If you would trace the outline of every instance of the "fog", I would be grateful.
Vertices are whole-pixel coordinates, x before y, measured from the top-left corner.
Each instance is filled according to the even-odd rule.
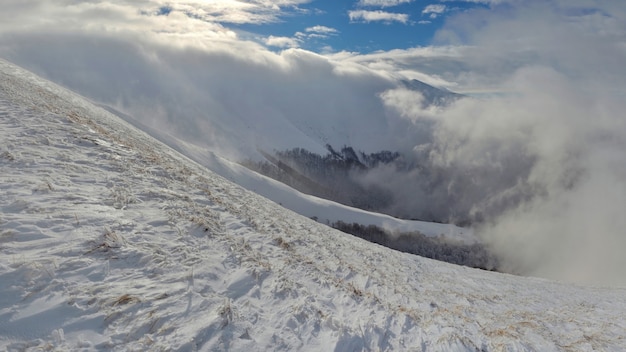
[[[431,162],[457,174],[449,178],[447,185],[451,190],[459,180],[476,189],[464,195],[471,199],[459,199],[464,206],[471,205],[470,214],[489,214],[476,230],[503,260],[505,270],[516,273],[598,284],[626,284],[626,274],[622,269],[626,263],[623,252],[626,247],[626,222],[620,214],[626,207],[626,122],[624,118],[626,85],[624,25],[601,11],[591,11],[581,8],[556,8],[533,3],[510,5],[502,18],[492,16],[478,28],[473,27],[479,19],[470,15],[457,17],[441,37],[454,37],[454,30],[458,28],[472,34],[471,42],[483,48],[481,53],[475,52],[468,59],[468,66],[488,64],[496,57],[510,55],[507,66],[516,68],[509,73],[475,78],[500,89],[487,98],[465,98],[446,108],[424,111],[407,92],[391,91],[381,95],[385,104],[406,118],[416,121],[425,120],[434,122],[433,143],[419,148],[427,151]],[[455,207],[454,193],[442,191],[442,197]],[[514,64],[519,53],[526,58],[524,63]],[[475,79],[469,71],[465,76],[468,80]]]
[[[372,152],[383,150],[401,151],[409,161],[425,162],[430,172],[398,172],[392,167],[376,169],[359,180],[365,184],[382,184],[395,194],[392,211],[408,217],[425,216],[448,221],[472,221],[476,231],[500,258],[506,271],[585,283],[626,285],[626,255],[626,221],[620,213],[626,208],[626,68],[626,4],[616,1],[496,1],[490,8],[460,12],[448,18],[432,46],[367,54],[340,52],[323,55],[298,49],[275,52],[262,45],[269,39],[229,29],[224,23],[262,23],[275,21],[304,1],[283,1],[270,7],[267,2],[231,3],[177,2],[171,6],[165,1],[116,2],[36,1],[7,1],[0,16],[0,56],[93,99],[129,114],[145,125],[178,139],[234,159],[249,157],[259,148],[275,150],[300,147],[323,154],[325,143]],[[413,78],[467,95],[448,106],[423,106],[419,92],[407,90],[399,82]],[[162,16],[162,6],[168,6],[168,16]]]

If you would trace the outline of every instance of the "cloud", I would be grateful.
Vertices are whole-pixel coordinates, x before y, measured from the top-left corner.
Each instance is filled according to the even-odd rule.
[[[283,37],[269,36],[265,41],[265,45],[283,48],[295,48],[299,46],[300,44],[298,40],[293,38],[287,37]]]
[[[360,1],[356,4],[359,6],[368,7],[383,7],[381,8],[397,6],[402,4],[409,3],[413,2],[415,0],[358,0]]]
[[[467,57],[472,55],[478,49],[468,46],[440,46],[438,47],[421,47],[406,49],[397,49],[384,52],[378,52],[366,54],[349,53],[343,52],[332,54],[331,58],[345,62],[349,62],[362,65],[381,74],[392,75],[398,80],[417,79],[434,86],[459,91],[465,91],[470,86],[474,87],[477,82],[473,80],[468,83],[464,78],[472,68],[468,67]]]
[[[288,49],[276,54],[253,40],[247,40],[221,24],[191,17],[180,11],[160,11],[160,15],[144,13],[149,2],[138,2],[136,6],[93,2],[73,5],[40,1],[27,4],[17,2],[8,4],[6,8],[15,8],[15,13],[2,12],[0,24],[0,56],[25,67],[94,100],[114,107],[137,118],[142,124],[158,130],[165,130],[201,150],[211,150],[235,159],[254,155],[257,148],[278,149],[301,147],[320,152],[324,151],[324,142],[317,137],[324,134],[343,136],[326,142],[338,145],[345,143],[363,144],[373,136],[352,135],[350,124],[339,126],[332,121],[370,119],[379,125],[385,119],[382,105],[376,99],[376,93],[395,85],[391,78],[351,62],[341,63],[311,52],[297,49]],[[292,38],[268,37],[265,44],[286,47],[297,44]],[[329,27],[314,27],[307,35],[333,32]],[[393,138],[389,135],[378,140],[372,148],[379,149]],[[28,15],[12,23],[8,20],[25,10]],[[278,130],[285,136],[274,138]]]
[[[316,26],[308,27],[302,32],[297,32],[294,34],[295,40],[299,42],[311,39],[313,40],[320,39],[326,39],[332,36],[335,36],[339,34],[338,30],[334,28],[318,25]],[[328,49],[330,47],[325,47]]]
[[[307,32],[311,32],[325,34],[335,34],[339,32],[337,29],[320,25],[316,25],[316,26],[306,28],[305,31]]]
[[[208,21],[224,23],[252,23],[257,24],[274,22],[279,21],[280,17],[293,12],[302,11],[297,6],[311,1],[309,0],[284,0],[278,1],[256,0],[243,2],[234,0],[227,0],[225,1],[214,1],[210,2],[202,1],[182,1],[174,3],[158,1],[164,4],[159,7],[167,6],[173,11],[179,11],[184,13],[191,17]]]
[[[437,18],[440,15],[446,12],[447,8],[447,6],[446,5],[436,4],[430,4],[432,5],[428,5],[423,9],[422,14],[425,14],[430,15],[430,18],[433,19]]]
[[[425,14],[429,14],[433,13],[437,14],[441,14],[445,12],[447,8],[446,5],[436,4],[430,4],[432,5],[428,5],[423,9],[422,13]]]
[[[306,28],[304,33],[302,32],[296,32],[295,37],[299,39],[325,39],[331,36],[335,36],[339,34],[338,30],[334,28],[318,25]]]
[[[265,23],[277,21],[284,13],[281,8],[264,7],[254,3],[244,3],[236,1],[207,3],[190,1],[173,3],[162,1],[118,1],[114,3],[103,1],[80,2],[65,0],[66,1],[47,2],[34,0],[22,4],[18,1],[9,1],[3,4],[4,9],[0,15],[1,21],[0,31],[33,30],[47,26],[56,27],[62,20],[68,29],[76,29],[100,27],[101,30],[134,30],[163,31],[171,33],[183,33],[190,35],[197,30],[202,31],[207,28],[213,31],[219,28],[225,29],[221,23]]]
[[[491,87],[502,93],[478,98],[464,98],[446,108],[426,109],[419,105],[420,96],[405,90],[393,89],[381,95],[384,104],[394,112],[417,123],[431,123],[433,141],[416,147],[416,151],[426,152],[433,168],[448,172],[447,181],[424,194],[422,187],[410,186],[402,191],[426,199],[434,210],[440,204],[478,216],[486,216],[476,230],[500,257],[506,269],[512,272],[586,283],[626,285],[625,258],[621,252],[626,247],[625,222],[619,212],[626,207],[626,124],[622,116],[626,108],[626,77],[623,73],[623,63],[626,59],[626,18],[623,11],[615,10],[612,2],[596,2],[597,9],[582,9],[575,3],[560,1],[510,2],[507,6],[473,10],[452,16],[440,33],[440,42],[450,44],[450,55],[443,56],[443,50],[400,51],[347,59],[360,61],[369,66],[388,60],[395,69],[428,66],[412,57],[441,56],[446,62],[433,63],[440,69],[448,67],[450,82],[460,82],[467,87]],[[384,174],[386,184],[395,184],[389,174]]]
[[[398,22],[405,24],[407,24],[409,20],[409,15],[401,13],[394,13],[382,11],[353,10],[348,13],[351,22],[383,22],[387,23]]]
[[[298,5],[310,2],[310,0],[285,0],[277,1],[255,0],[245,2],[233,0],[216,1],[184,0],[175,2],[160,0],[142,0],[136,1],[122,0],[109,5],[103,1],[78,2],[65,0],[55,2],[58,4],[63,4],[67,10],[82,9],[90,8],[94,11],[101,11],[107,7],[111,7],[133,9],[146,16],[167,16],[177,13],[191,18],[209,22],[242,24],[247,22],[256,24],[276,22],[282,16],[298,10]],[[42,5],[40,1],[29,1],[24,7],[31,6],[40,10],[59,11],[58,7],[51,4]],[[7,0],[12,3],[17,1]]]

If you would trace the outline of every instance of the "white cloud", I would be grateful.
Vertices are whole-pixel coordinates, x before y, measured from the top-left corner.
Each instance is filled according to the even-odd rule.
[[[339,32],[337,29],[320,25],[316,25],[316,26],[306,28],[305,31],[308,32],[312,32],[326,34],[335,34]]]
[[[136,7],[128,4],[112,4],[106,1],[70,5],[42,0],[37,3],[15,1],[6,5],[0,15],[0,56],[64,85],[96,101],[113,106],[134,116],[147,126],[165,129],[202,148],[219,151],[226,156],[247,155],[260,146],[267,146],[268,150],[295,147],[304,141],[302,147],[323,152],[323,144],[313,144],[298,131],[290,130],[285,142],[275,147],[276,141],[267,139],[276,128],[284,128],[275,124],[256,124],[259,116],[269,116],[277,120],[319,121],[318,130],[333,128],[332,119],[383,116],[382,105],[375,99],[376,93],[393,85],[393,80],[357,64],[336,62],[311,52],[297,49],[289,49],[276,53],[255,42],[259,36],[250,36],[251,40],[246,40],[221,24],[192,18],[180,11],[161,11],[162,15],[145,15],[148,2],[137,2]],[[287,48],[297,44],[297,38],[274,37],[265,38],[265,44]],[[314,27],[315,31],[330,33],[330,27]],[[321,33],[311,31],[302,34],[315,36]],[[379,147],[389,140],[389,136],[380,140]],[[236,129],[224,128],[223,120]],[[370,97],[365,101],[360,101],[362,96]]]
[[[443,46],[439,47],[421,47],[406,49],[398,49],[385,52],[379,52],[367,54],[354,54],[343,52],[333,54],[331,58],[341,61],[358,64],[385,75],[392,75],[398,79],[418,79],[434,86],[455,90],[467,88],[463,86],[459,87],[459,82],[475,85],[475,82],[465,82],[461,79],[467,70],[466,57],[472,54],[473,47],[451,46]]]
[[[299,46],[300,44],[298,40],[294,38],[286,37],[269,36],[265,41],[265,45],[283,48],[294,48]]]
[[[440,14],[444,13],[447,9],[446,5],[436,4],[430,4],[432,5],[428,5],[423,9],[422,14]]]
[[[298,5],[310,2],[310,0],[282,0],[278,1],[260,0],[254,0],[245,2],[233,0],[211,1],[182,1],[173,3],[156,0],[161,3],[160,7],[165,6],[171,7],[175,11],[181,11],[191,16],[208,21],[215,21],[225,23],[265,23],[278,21],[279,17],[291,11],[298,11]]]
[[[358,0],[360,1],[356,4],[359,6],[370,7],[391,7],[396,6],[407,3],[413,2],[415,0]]]
[[[339,34],[338,30],[334,28],[318,25],[310,27],[305,29],[305,32],[295,32],[294,37],[300,40],[313,39],[325,39],[331,36],[335,36]]]
[[[626,247],[625,222],[619,212],[626,207],[626,123],[623,118],[626,77],[622,72],[626,57],[626,14],[613,8],[614,2],[594,2],[598,9],[581,8],[571,2],[561,1],[512,2],[505,8],[470,11],[451,17],[440,34],[442,42],[470,44],[463,46],[449,45],[449,56],[441,49],[418,49],[348,57],[373,68],[382,63],[392,66],[391,70],[412,69],[439,73],[448,80],[469,88],[495,87],[495,91],[507,93],[479,99],[463,99],[447,109],[423,110],[415,96],[401,90],[391,90],[381,96],[386,105],[395,112],[420,123],[433,122],[433,141],[429,148],[432,160],[455,173],[465,172],[476,176],[467,180],[455,179],[448,186],[459,193],[454,201],[443,204],[456,206],[470,198],[474,214],[492,214],[476,229],[501,256],[503,264],[513,272],[573,281],[626,285],[625,258],[620,250]],[[492,191],[478,196],[458,185],[477,185],[476,192]],[[495,192],[507,179],[516,181]]]
[[[431,19],[435,19],[447,11],[447,9],[446,5],[436,4],[430,4],[432,5],[428,5],[423,9],[422,14],[425,15],[423,14],[429,15],[430,20]]]
[[[210,2],[199,0],[183,0],[174,2],[162,0],[140,1],[135,2],[127,0],[116,1],[117,5],[135,8],[139,8],[144,14],[156,16],[161,15],[166,15],[178,12],[195,19],[199,19],[204,21],[224,23],[253,23],[257,24],[275,22],[279,20],[280,16],[284,15],[292,11],[298,11],[298,5],[310,2],[310,0],[283,0],[277,1],[261,0],[241,1],[233,0],[211,1]],[[99,2],[93,1],[94,4]]]
[[[398,13],[394,13],[382,11],[353,10],[348,13],[351,22],[386,22],[384,23],[399,22],[405,24],[409,21],[409,14]]]

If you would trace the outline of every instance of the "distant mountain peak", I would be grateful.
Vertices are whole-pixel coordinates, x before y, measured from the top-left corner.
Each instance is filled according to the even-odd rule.
[[[462,95],[443,88],[438,88],[418,80],[414,79],[412,80],[404,80],[400,81],[403,86],[408,89],[419,92],[424,96],[424,100],[421,107],[425,107],[433,105],[438,106],[444,106],[464,96]]]

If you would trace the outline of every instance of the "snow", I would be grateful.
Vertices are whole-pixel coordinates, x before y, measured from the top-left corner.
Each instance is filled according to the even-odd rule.
[[[257,173],[239,164],[222,157],[211,151],[192,143],[187,142],[170,134],[166,131],[155,130],[142,124],[131,116],[125,114],[109,106],[101,106],[108,111],[113,113],[131,124],[142,129],[169,146],[221,176],[245,188],[263,196],[301,215],[314,219],[325,224],[331,224],[341,221],[345,223],[357,223],[363,225],[374,225],[384,229],[391,233],[406,232],[419,232],[427,236],[436,236],[457,242],[471,244],[479,241],[474,234],[473,229],[460,227],[450,224],[446,224],[399,219],[383,214],[368,211],[348,206],[300,192],[282,183]],[[274,140],[280,137],[274,136]]]
[[[626,349],[626,289],[583,287],[540,279],[519,277],[456,266],[398,252],[360,240],[292,212],[213,173],[103,109],[70,92],[0,60],[0,252],[0,350],[126,350],[131,351],[158,350],[207,351],[220,350],[327,351],[394,350],[443,351],[621,351]]]
[[[343,205],[335,202],[310,195],[304,194],[282,183],[259,174],[206,150],[196,152],[193,146],[187,145],[180,149],[188,156],[223,177],[245,188],[263,196],[297,213],[326,224],[330,224],[340,221],[347,223],[357,223],[363,225],[374,225],[387,230],[392,233],[399,232],[419,232],[428,236],[440,236],[452,240],[461,241],[467,243],[473,243],[478,241],[471,228],[463,228],[450,224],[446,224],[398,219],[387,215],[368,211]]]

